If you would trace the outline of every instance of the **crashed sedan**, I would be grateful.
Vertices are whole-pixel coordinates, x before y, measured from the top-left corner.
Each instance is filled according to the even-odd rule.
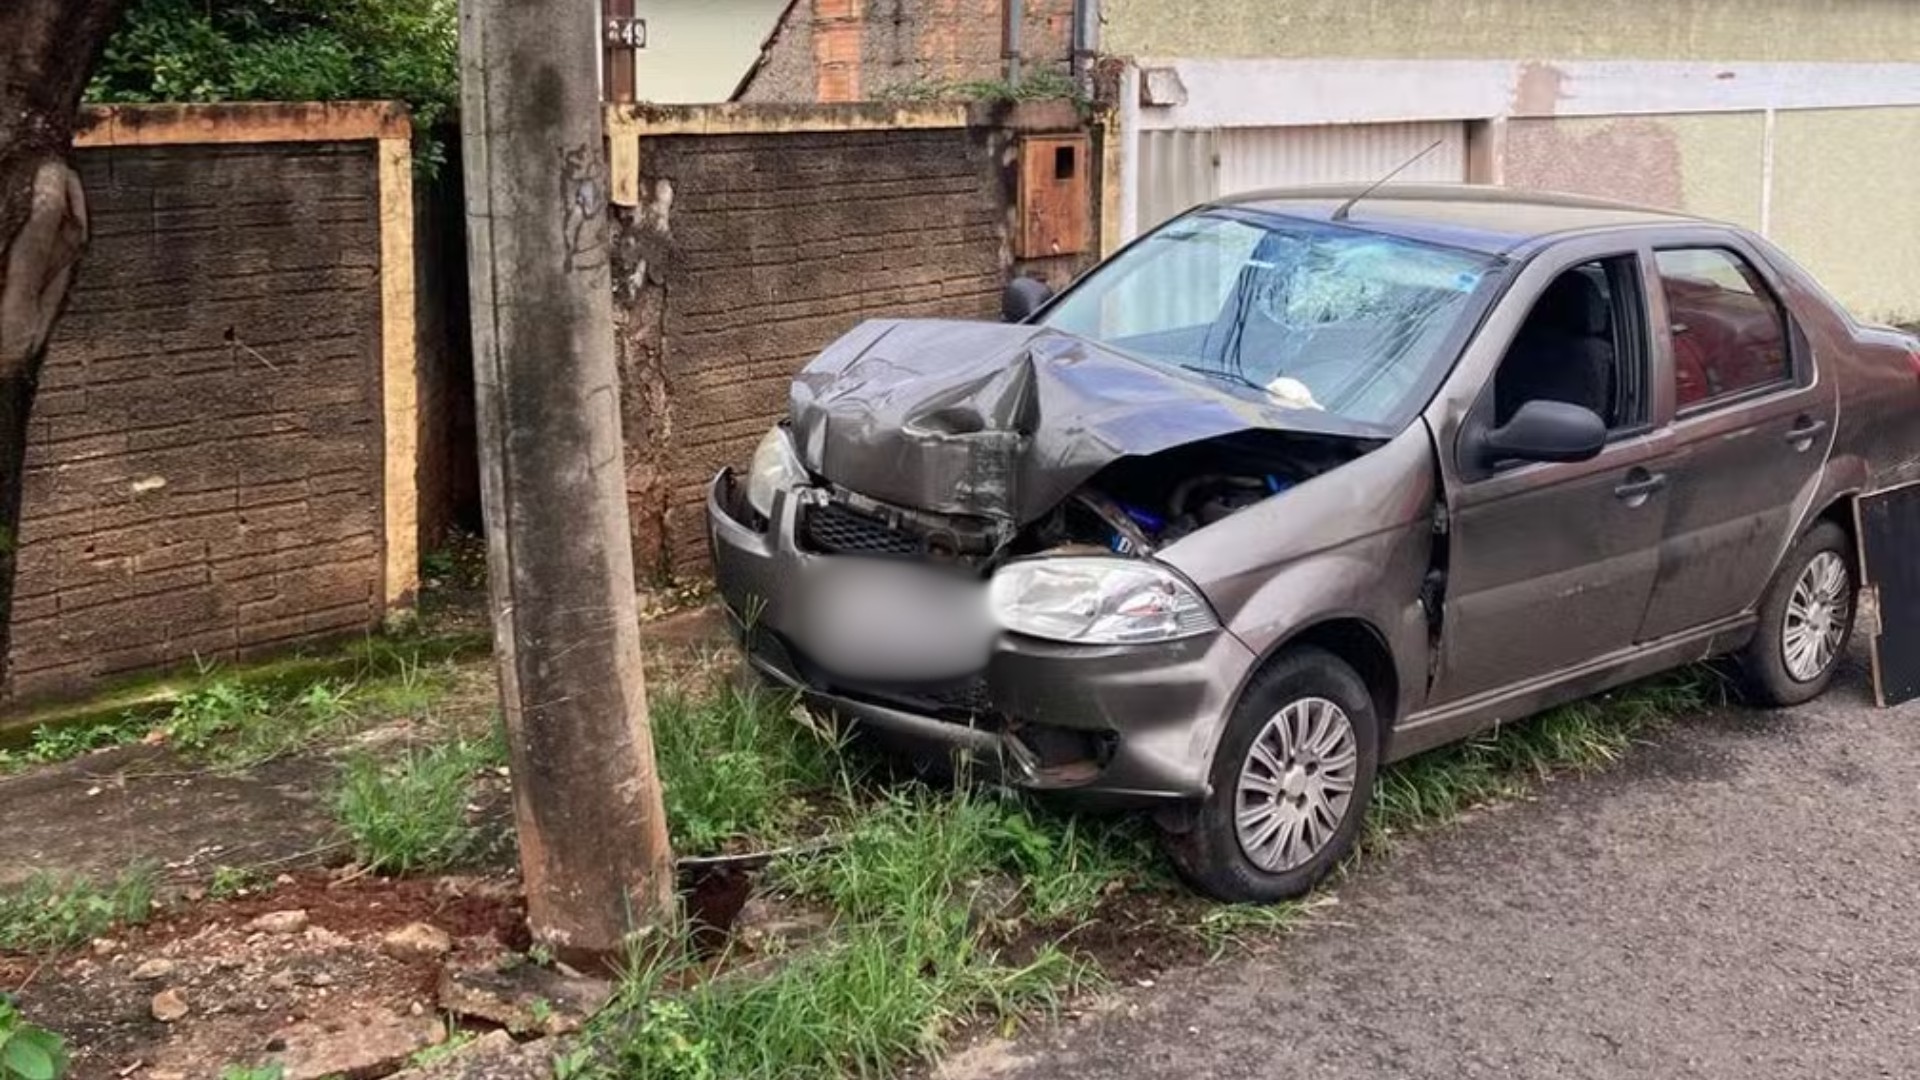
[[[1920,475],[1920,343],[1855,321],[1774,246],[1739,228],[1605,202],[1473,188],[1408,187],[1259,194],[1202,207],[1150,233],[1052,299],[1025,281],[1008,290],[1009,322],[870,321],[831,346],[794,380],[789,417],[767,434],[744,477],[724,470],[709,489],[709,529],[717,583],[754,668],[912,754],[970,759],[1008,783],[1109,807],[1151,807],[1183,876],[1215,897],[1263,902],[1304,893],[1352,848],[1380,765],[1685,662],[1730,655],[1758,702],[1800,703],[1826,688],[1853,628],[1859,579],[1851,500]]]

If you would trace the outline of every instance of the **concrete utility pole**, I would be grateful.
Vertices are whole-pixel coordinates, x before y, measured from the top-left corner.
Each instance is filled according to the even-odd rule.
[[[509,737],[520,855],[533,938],[570,962],[614,959],[629,932],[661,921],[673,901],[672,865],[644,693],[628,518],[608,261],[607,190],[596,54],[602,46],[593,3],[581,0],[461,0],[462,119],[479,435],[495,649]]]

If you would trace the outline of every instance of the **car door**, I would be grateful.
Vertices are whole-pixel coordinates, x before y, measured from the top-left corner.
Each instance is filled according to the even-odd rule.
[[[1632,239],[1566,241],[1531,261],[1497,308],[1428,417],[1438,439],[1449,499],[1443,617],[1434,704],[1449,703],[1567,670],[1632,646],[1654,584],[1666,510],[1668,441],[1659,424],[1658,384],[1654,381],[1642,251]],[[1521,350],[1567,274],[1597,275],[1605,283],[1605,317],[1613,367],[1607,445],[1594,459],[1575,463],[1500,464],[1476,460],[1474,433],[1505,421],[1496,412],[1521,403],[1508,388],[1542,381],[1513,377],[1524,356],[1537,366],[1539,356]]]
[[[1648,642],[1738,616],[1756,603],[1792,536],[1801,504],[1818,477],[1833,437],[1837,403],[1832,387],[1816,377],[1810,348],[1789,317],[1767,264],[1730,231],[1695,230],[1657,239],[1649,266],[1657,366],[1674,387],[1673,451],[1669,466],[1668,506],[1657,575],[1639,638]]]

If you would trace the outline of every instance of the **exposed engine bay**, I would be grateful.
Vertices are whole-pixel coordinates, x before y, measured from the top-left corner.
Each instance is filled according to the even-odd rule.
[[[1022,526],[990,518],[936,513],[898,507],[831,484],[811,489],[801,533],[808,548],[825,553],[916,558],[967,566],[985,575],[1012,557],[1068,550],[1142,557],[1372,451],[1380,441],[1346,436],[1251,430],[1200,441],[1150,456],[1121,458],[1103,469],[1039,518]]]

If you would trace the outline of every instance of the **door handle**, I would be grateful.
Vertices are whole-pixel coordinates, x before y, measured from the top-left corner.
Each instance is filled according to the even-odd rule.
[[[1804,452],[1811,448],[1816,438],[1827,430],[1829,425],[1827,421],[1801,417],[1785,435],[1783,439],[1798,452]]]
[[[1664,473],[1648,473],[1638,470],[1629,474],[1629,479],[1615,488],[1614,493],[1616,497],[1632,506],[1640,506],[1652,495],[1666,488],[1668,484],[1668,476]]]

